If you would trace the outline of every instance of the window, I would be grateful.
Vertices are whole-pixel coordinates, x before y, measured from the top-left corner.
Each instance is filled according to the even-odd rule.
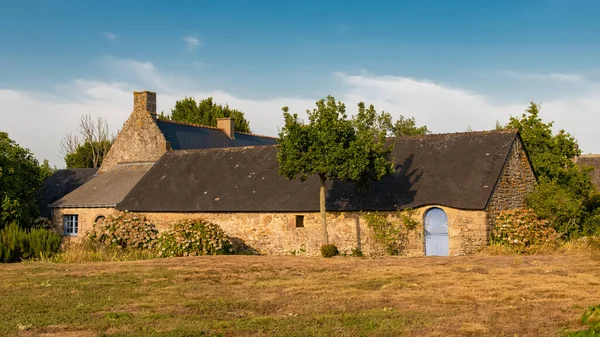
[[[302,215],[297,215],[295,216],[296,224],[296,228],[300,228],[304,227],[304,216]]]
[[[77,236],[78,234],[78,215],[64,215],[63,218],[64,234],[68,236]]]
[[[102,224],[104,222],[105,218],[105,216],[101,215],[100,215],[96,217],[94,223],[97,224]]]

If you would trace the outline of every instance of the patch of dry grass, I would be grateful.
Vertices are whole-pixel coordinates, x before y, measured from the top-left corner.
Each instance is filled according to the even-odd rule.
[[[0,265],[0,334],[92,336],[98,335],[129,336],[163,335],[168,336],[421,336],[558,336],[561,328],[578,328],[581,308],[600,303],[600,264],[588,255],[577,253],[546,256],[487,256],[359,259],[355,258],[335,258],[331,259],[299,257],[243,256],[194,257],[125,262],[74,263],[70,264],[36,263]]]

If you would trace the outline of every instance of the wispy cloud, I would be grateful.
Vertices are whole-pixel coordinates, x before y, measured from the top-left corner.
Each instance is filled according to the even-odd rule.
[[[500,75],[507,77],[524,80],[545,81],[553,81],[566,82],[574,84],[581,84],[587,82],[587,79],[581,75],[577,74],[559,73],[535,73],[517,72],[510,70],[499,71]]]
[[[202,41],[197,37],[191,36],[187,36],[189,37],[185,37],[184,40],[185,41],[187,45],[187,49],[191,51],[202,44]]]
[[[254,132],[269,135],[276,135],[282,121],[281,106],[289,106],[291,111],[303,115],[303,111],[312,108],[319,97],[283,97],[276,94],[263,99],[242,98],[231,92],[225,92],[209,87],[202,88],[196,79],[188,75],[162,71],[154,63],[127,59],[110,58],[106,60],[105,66],[123,75],[127,82],[106,82],[89,79],[82,79],[61,84],[50,91],[26,91],[0,87],[0,111],[19,111],[19,114],[0,114],[0,124],[5,131],[20,144],[31,149],[39,159],[48,158],[52,164],[65,165],[61,157],[56,155],[61,137],[75,129],[81,113],[90,113],[94,116],[107,118],[112,132],[117,132],[132,111],[132,92],[145,89],[157,91],[157,111],[170,111],[176,100],[189,96],[200,98],[212,96],[215,100],[245,112]],[[433,132],[463,132],[469,124],[475,130],[492,129],[496,120],[506,122],[510,115],[519,116],[527,106],[527,101],[511,103],[474,91],[433,81],[400,76],[379,76],[367,73],[350,74],[337,72],[333,75],[338,85],[331,93],[347,104],[349,114],[356,113],[356,104],[361,101],[374,105],[379,110],[384,110],[396,117],[400,114],[415,117],[419,124],[426,124]],[[554,119],[556,128],[563,128],[570,132],[578,139],[583,150],[587,152],[600,152],[597,137],[596,125],[600,122],[600,115],[597,108],[600,104],[600,86],[590,85],[588,89],[567,97],[558,98],[554,96],[540,97],[542,104],[542,118],[549,121]]]
[[[104,31],[104,36],[110,41],[114,41],[118,39],[119,36],[117,34],[110,32],[106,31],[105,33]]]

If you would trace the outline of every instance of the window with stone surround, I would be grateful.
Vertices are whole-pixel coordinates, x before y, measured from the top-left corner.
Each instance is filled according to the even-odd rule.
[[[295,218],[296,228],[303,228],[304,226],[304,215],[296,215]]]
[[[64,235],[69,236],[77,236],[78,234],[78,215],[64,215],[63,218]]]

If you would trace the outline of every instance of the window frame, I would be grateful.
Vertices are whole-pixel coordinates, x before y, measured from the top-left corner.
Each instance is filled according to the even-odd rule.
[[[79,224],[78,218],[78,214],[64,214],[63,217],[63,234],[66,236],[78,236]]]
[[[305,227],[304,223],[305,217],[304,215],[295,215],[295,228],[303,228]],[[300,221],[300,226],[299,224]]]

